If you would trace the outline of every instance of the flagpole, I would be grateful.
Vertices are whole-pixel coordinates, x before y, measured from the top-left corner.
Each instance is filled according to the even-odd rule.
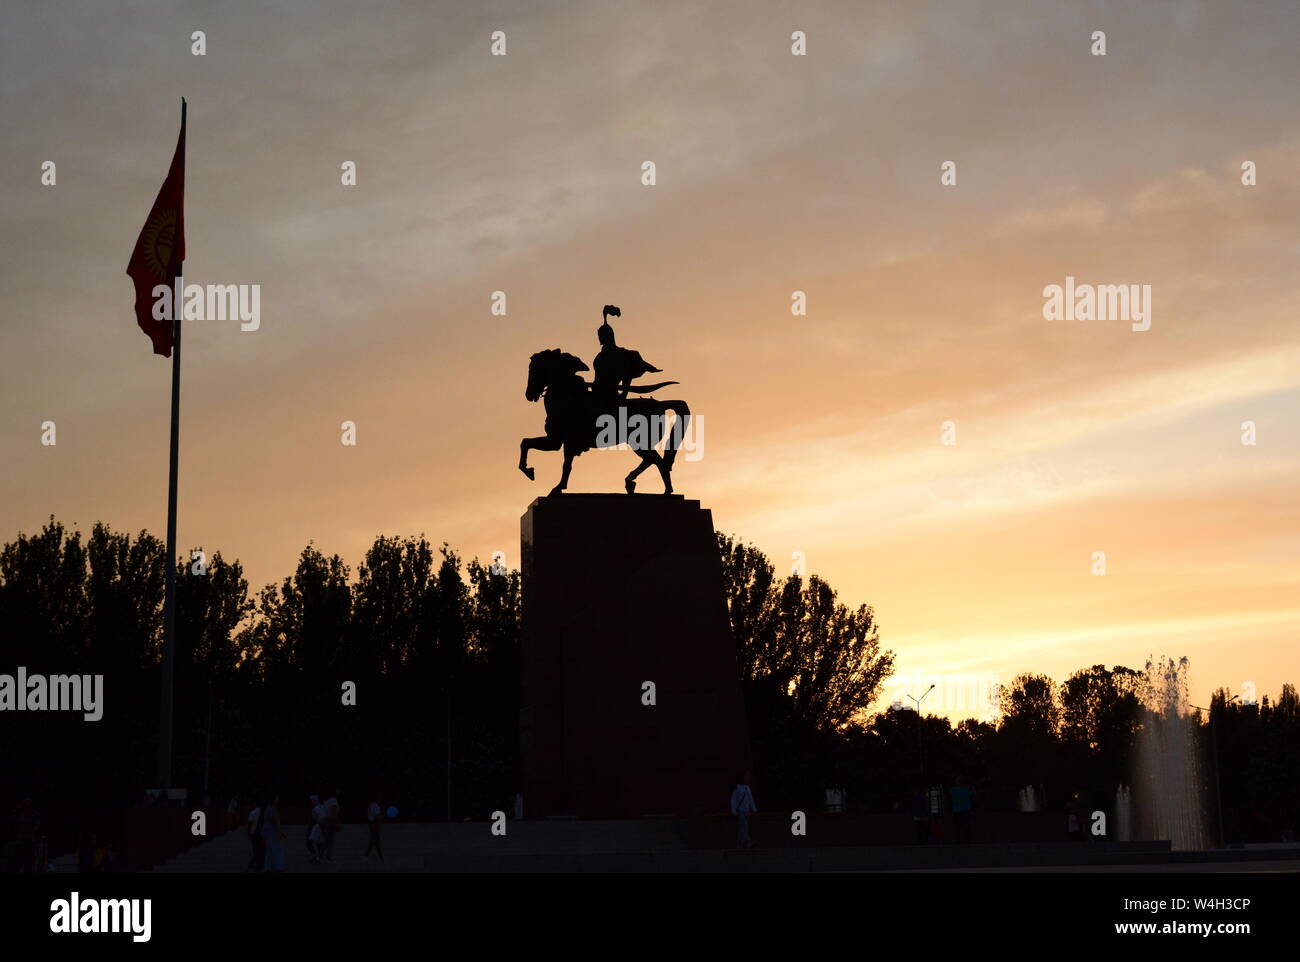
[[[159,786],[164,796],[171,787],[173,735],[173,675],[175,640],[176,526],[177,505],[182,314],[180,294],[183,290],[183,260],[177,264],[177,281],[172,302],[173,327],[169,477],[164,610],[164,641],[162,657],[159,764]],[[186,125],[186,101],[182,97],[182,131]]]

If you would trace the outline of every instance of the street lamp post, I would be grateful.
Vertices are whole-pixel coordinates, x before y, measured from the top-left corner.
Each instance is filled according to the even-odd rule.
[[[924,775],[924,760],[923,733],[921,715],[921,703],[924,699],[937,685],[932,684],[918,699],[909,694],[904,696],[913,701],[916,706],[917,717],[918,721],[918,748],[920,767],[920,773]]]

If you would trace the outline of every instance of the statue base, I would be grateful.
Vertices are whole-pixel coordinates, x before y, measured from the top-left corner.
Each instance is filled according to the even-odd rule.
[[[521,521],[523,590],[521,747],[526,813],[531,817],[566,815],[590,818],[726,812],[736,776],[751,766],[750,746],[711,513],[679,495],[565,494],[536,499]]]

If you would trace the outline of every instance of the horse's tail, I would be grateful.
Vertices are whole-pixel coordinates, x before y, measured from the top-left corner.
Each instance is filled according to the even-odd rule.
[[[663,458],[666,465],[670,470],[674,462],[677,452],[685,436],[689,423],[691,415],[689,407],[685,401],[677,400],[661,402],[666,410],[672,411],[675,415],[674,423],[666,439]]]

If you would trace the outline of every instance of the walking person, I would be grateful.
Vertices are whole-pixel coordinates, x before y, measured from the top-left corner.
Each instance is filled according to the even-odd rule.
[[[287,865],[285,841],[286,836],[282,829],[279,809],[280,801],[278,794],[272,793],[269,804],[263,807],[261,831],[264,841],[264,871],[270,873],[281,873],[286,871]]]
[[[265,857],[265,847],[261,831],[262,825],[262,812],[264,804],[256,803],[250,812],[247,827],[247,834],[251,847],[251,853],[248,871],[256,873],[263,871]]]
[[[383,796],[377,790],[367,809],[367,817],[369,833],[369,837],[364,857],[369,858],[372,847],[378,855],[379,859],[383,861],[380,833],[380,827],[382,816],[381,801]]]
[[[1084,842],[1084,833],[1078,805],[1075,798],[1071,797],[1066,803],[1067,827],[1067,834],[1072,842]]]
[[[911,812],[914,829],[915,844],[926,845],[930,837],[930,805],[924,783],[918,781],[911,802]]]
[[[949,790],[951,810],[953,814],[954,830],[954,842],[958,844],[970,844],[970,832],[971,816],[973,808],[974,790],[966,784],[962,776],[958,775],[953,786]]]
[[[324,848],[324,832],[319,814],[323,806],[317,805],[313,812],[308,845],[312,855],[311,864],[321,864]]]
[[[752,778],[749,772],[745,772],[739,778],[733,790],[730,803],[732,812],[737,818],[737,846],[742,849],[752,848],[752,840],[750,834],[750,819],[757,811],[750,783]]]
[[[319,862],[319,852],[317,848],[317,816],[320,809],[320,800],[318,795],[309,795],[308,813],[305,831],[305,844],[310,860],[314,864]]]
[[[336,835],[341,829],[341,808],[336,791],[323,803],[323,813],[322,828],[324,837],[322,858],[325,863],[333,864],[334,846]]]

